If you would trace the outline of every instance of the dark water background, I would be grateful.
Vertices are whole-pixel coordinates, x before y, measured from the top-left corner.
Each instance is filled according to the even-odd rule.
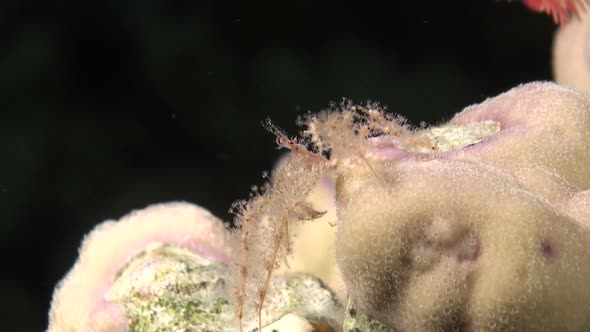
[[[406,115],[413,123],[442,121],[463,108],[525,82],[551,79],[550,50],[554,27],[549,17],[529,12],[519,4],[484,0],[448,1],[340,1],[296,0],[292,1],[112,0],[4,0],[0,5],[0,213],[0,251],[3,255],[0,310],[3,331],[40,331],[46,327],[51,290],[74,262],[80,240],[95,224],[156,202],[185,200],[205,206],[227,221],[232,217],[226,211],[233,200],[246,197],[250,185],[259,183],[262,170],[269,170],[278,155],[273,138],[259,124],[266,117],[295,134],[295,117],[309,110],[317,111],[345,96],[359,102],[369,99],[383,102],[392,111]]]

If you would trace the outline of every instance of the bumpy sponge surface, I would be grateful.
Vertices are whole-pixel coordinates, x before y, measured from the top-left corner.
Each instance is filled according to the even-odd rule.
[[[590,96],[552,83],[534,83],[521,86],[481,104],[469,107],[454,117],[447,125],[474,128],[474,124],[496,122],[500,130],[475,143],[447,150],[423,152],[410,149],[392,139],[389,145],[382,136],[368,160],[371,169],[361,162],[340,170],[337,182],[339,226],[336,245],[338,263],[351,298],[359,310],[399,331],[587,331],[590,327],[590,288],[586,286],[590,276],[590,193],[589,151],[590,135]]]

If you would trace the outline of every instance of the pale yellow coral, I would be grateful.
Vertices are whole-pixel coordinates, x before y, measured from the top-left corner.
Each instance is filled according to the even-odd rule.
[[[443,328],[468,326],[477,331],[510,329],[532,331],[565,331],[568,327],[579,332],[590,326],[590,289],[582,286],[590,275],[590,233],[584,230],[573,219],[534,194],[522,189],[512,177],[491,167],[464,161],[435,160],[427,162],[402,162],[390,170],[382,170],[387,176],[387,182],[366,179],[366,185],[351,193],[348,207],[342,212],[338,246],[340,261],[350,294],[360,308],[374,317],[404,331],[436,331]]]
[[[487,121],[498,121],[502,129],[480,142],[441,152],[418,153],[404,150],[394,144],[384,147],[382,141],[369,160],[372,170],[360,163],[341,169],[337,183],[339,222],[336,247],[339,265],[350,296],[360,310],[394,328],[405,331],[466,330],[471,331],[587,331],[590,327],[590,290],[586,285],[590,272],[590,231],[588,225],[590,174],[586,168],[589,163],[590,95],[548,83],[535,83],[522,86],[464,111],[449,122],[458,126]]]

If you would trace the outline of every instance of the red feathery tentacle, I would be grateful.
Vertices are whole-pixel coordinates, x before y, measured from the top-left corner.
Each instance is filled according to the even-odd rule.
[[[581,14],[587,10],[587,6],[590,5],[590,0],[523,0],[523,3],[532,10],[539,12],[544,12],[552,16],[555,23],[562,25],[568,22],[570,17],[572,14],[579,18]]]

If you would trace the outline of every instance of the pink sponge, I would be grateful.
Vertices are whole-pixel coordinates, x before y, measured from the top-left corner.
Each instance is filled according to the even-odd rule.
[[[228,234],[222,222],[204,209],[188,203],[175,202],[171,203],[153,205],[141,210],[133,212],[117,221],[107,221],[97,226],[91,233],[86,236],[80,248],[78,261],[59,284],[54,293],[50,313],[49,332],[76,331],[127,331],[127,320],[122,310],[117,304],[106,299],[105,295],[109,290],[117,273],[128,260],[145,249],[148,245],[156,243],[168,243],[183,246],[207,258],[221,262],[227,262],[230,256],[229,241]]]

